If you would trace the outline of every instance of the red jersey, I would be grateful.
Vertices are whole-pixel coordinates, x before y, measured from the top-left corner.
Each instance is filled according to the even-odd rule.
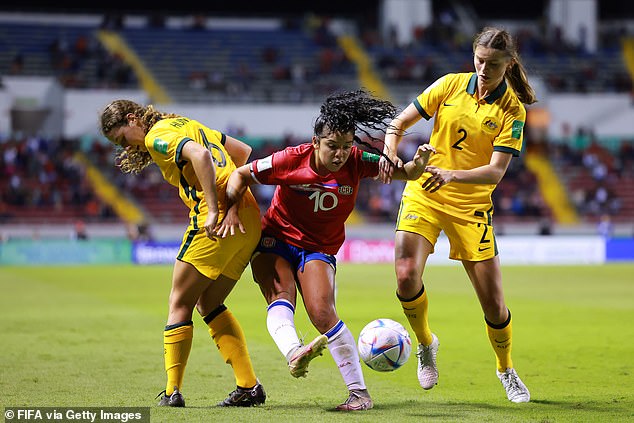
[[[262,229],[273,236],[295,246],[309,250],[334,255],[338,252],[345,238],[345,222],[353,210],[358,192],[360,180],[366,177],[374,177],[379,174],[378,155],[366,152],[353,145],[349,158],[339,171],[322,176],[317,174],[311,167],[311,160],[314,150],[312,144],[307,143],[281,150],[265,158],[256,160],[251,163],[251,174],[258,183],[270,185],[277,185],[270,206],[262,218]]]

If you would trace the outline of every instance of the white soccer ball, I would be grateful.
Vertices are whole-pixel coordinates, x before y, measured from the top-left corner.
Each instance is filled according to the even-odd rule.
[[[407,362],[411,352],[411,341],[408,331],[399,323],[390,319],[376,319],[367,324],[361,331],[358,340],[358,347],[360,358],[367,366],[376,371],[383,372],[393,371],[397,369]]]

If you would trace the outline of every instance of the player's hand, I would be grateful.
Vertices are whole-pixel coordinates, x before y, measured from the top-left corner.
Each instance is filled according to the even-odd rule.
[[[217,208],[211,208],[208,210],[207,217],[203,226],[203,228],[208,238],[213,239],[216,235],[215,229],[217,222],[219,214]]]
[[[226,238],[228,236],[232,236],[236,234],[236,227],[242,234],[247,233],[240,219],[238,214],[237,207],[231,207],[227,212],[223,220],[217,226],[215,230],[216,234],[222,238]]]
[[[427,166],[425,170],[432,175],[422,183],[422,188],[432,193],[435,192],[443,186],[449,183],[453,180],[453,172],[449,170],[442,169],[434,166]]]
[[[390,157],[391,163],[382,155],[379,161],[379,173],[378,178],[385,184],[391,183],[394,170],[395,166],[399,168],[403,167],[403,162],[396,156]]]
[[[426,166],[432,153],[436,153],[436,149],[428,143],[427,144],[423,144],[418,147],[416,152],[413,158],[417,165],[422,166]]]

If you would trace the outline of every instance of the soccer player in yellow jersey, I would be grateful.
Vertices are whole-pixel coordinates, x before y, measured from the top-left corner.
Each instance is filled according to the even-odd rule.
[[[161,393],[160,406],[184,407],[185,403],[181,392],[185,368],[191,348],[193,333],[192,313],[195,307],[209,327],[209,332],[226,363],[232,366],[237,386],[219,406],[251,406],[265,403],[266,395],[254,372],[243,331],[238,321],[223,303],[248,265],[252,253],[259,240],[261,231],[259,207],[250,191],[243,197],[239,206],[240,225],[234,236],[222,238],[216,235],[217,225],[224,219],[226,212],[225,189],[231,172],[246,162],[252,149],[240,141],[183,116],[161,113],[149,105],[145,107],[129,100],[116,100],[106,106],[101,115],[101,132],[113,143],[122,148],[117,156],[118,165],[123,172],[137,173],[153,162],[157,165],[166,181],[177,188],[181,199],[190,209],[190,224],[186,231],[174,265],[167,323],[164,332],[164,356],[167,379],[166,390]]]
[[[484,313],[486,330],[496,356],[497,374],[505,389],[508,399],[513,402],[529,402],[530,393],[515,371],[511,357],[512,337],[511,314],[505,303],[497,245],[492,225],[493,208],[491,194],[504,175],[512,157],[521,155],[526,112],[524,105],[534,103],[536,99],[518,55],[514,41],[508,32],[503,29],[488,27],[476,36],[473,45],[473,56],[475,72],[448,74],[440,78],[425,90],[392,121],[392,129],[385,138],[385,152],[395,162],[397,147],[407,129],[423,118],[428,120],[435,116],[430,143],[437,151],[430,158],[426,171],[417,181],[408,181],[404,190],[396,227],[395,244],[395,266],[398,298],[418,341],[418,378],[423,389],[431,389],[439,381],[436,359],[439,343],[437,336],[431,332],[428,321],[428,300],[422,278],[428,256],[432,253],[440,232],[444,231],[450,242],[450,258],[461,261],[474,288]],[[390,166],[382,159],[381,178],[385,183],[391,181]]]

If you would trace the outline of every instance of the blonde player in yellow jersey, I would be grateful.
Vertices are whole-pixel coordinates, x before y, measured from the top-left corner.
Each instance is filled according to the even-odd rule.
[[[423,118],[428,120],[435,116],[430,143],[437,151],[430,158],[426,171],[417,181],[408,181],[404,190],[396,227],[395,244],[395,267],[397,282],[397,294],[405,314],[418,341],[418,377],[422,388],[430,389],[438,383],[436,359],[439,343],[437,336],[431,332],[428,321],[428,300],[422,278],[428,256],[432,254],[440,232],[444,231],[450,243],[450,258],[461,261],[474,288],[484,313],[486,330],[496,356],[497,374],[505,389],[508,399],[513,402],[529,402],[530,393],[515,371],[511,357],[512,337],[511,314],[505,303],[497,245],[492,225],[493,208],[491,194],[504,175],[512,157],[520,155],[526,114],[524,104],[534,103],[536,99],[519,58],[514,41],[506,30],[488,27],[476,36],[473,45],[475,72],[448,74],[438,79],[421,94],[392,121],[392,129],[385,138],[385,151],[393,161],[398,160],[395,151],[407,129]],[[387,161],[381,160],[381,179],[386,183],[392,179]]]
[[[117,156],[118,165],[123,172],[137,173],[153,162],[157,165],[166,181],[177,188],[181,199],[190,209],[190,224],[186,231],[174,266],[167,322],[164,332],[164,356],[167,379],[166,389],[161,393],[160,406],[184,407],[185,403],[181,392],[184,374],[193,338],[192,314],[195,307],[209,327],[209,332],[226,363],[232,365],[237,387],[219,406],[253,406],[265,403],[266,395],[254,372],[243,331],[238,321],[223,303],[248,265],[252,252],[259,241],[261,229],[259,207],[250,191],[239,203],[240,232],[224,238],[216,236],[216,228],[226,215],[225,191],[227,181],[233,169],[246,163],[251,151],[249,146],[236,139],[211,129],[192,119],[155,110],[151,105],[143,106],[129,100],[116,100],[106,106],[101,115],[101,132],[113,143],[123,148]]]

